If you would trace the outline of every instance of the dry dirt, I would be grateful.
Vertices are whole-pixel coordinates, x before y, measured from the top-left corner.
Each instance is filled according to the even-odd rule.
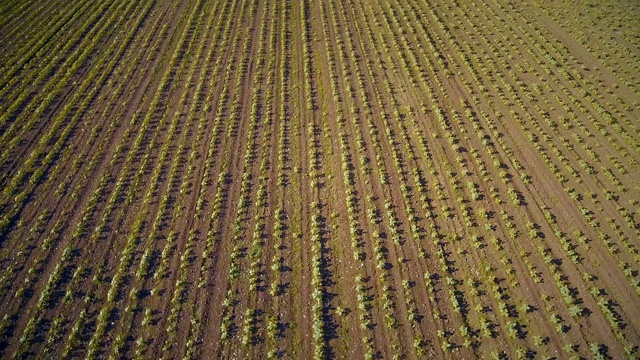
[[[16,3],[0,4],[0,355],[7,358],[391,358],[638,358],[640,341],[639,169],[640,153],[640,4],[632,1],[383,1],[294,0],[239,1],[193,0],[181,2],[131,1]]]

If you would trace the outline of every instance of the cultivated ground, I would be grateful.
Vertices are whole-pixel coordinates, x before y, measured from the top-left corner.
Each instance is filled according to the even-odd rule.
[[[0,4],[0,353],[5,358],[350,358],[637,358],[640,354],[640,205],[640,2],[627,0],[584,1],[436,0],[311,0],[53,1],[5,1]]]

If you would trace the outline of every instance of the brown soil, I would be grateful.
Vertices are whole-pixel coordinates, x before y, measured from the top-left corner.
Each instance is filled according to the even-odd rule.
[[[54,3],[1,5],[0,26],[0,188],[0,355],[17,358],[398,358],[637,357],[640,336],[638,183],[640,96],[638,86],[638,4],[621,0],[602,3],[479,1],[251,1],[192,0],[185,2]]]

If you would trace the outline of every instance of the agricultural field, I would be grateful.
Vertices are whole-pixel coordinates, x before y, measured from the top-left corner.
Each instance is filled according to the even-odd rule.
[[[348,0],[169,0],[35,1],[0,1],[0,358],[174,359],[217,358],[347,359],[490,358],[503,359],[640,358],[640,2],[631,0]]]

